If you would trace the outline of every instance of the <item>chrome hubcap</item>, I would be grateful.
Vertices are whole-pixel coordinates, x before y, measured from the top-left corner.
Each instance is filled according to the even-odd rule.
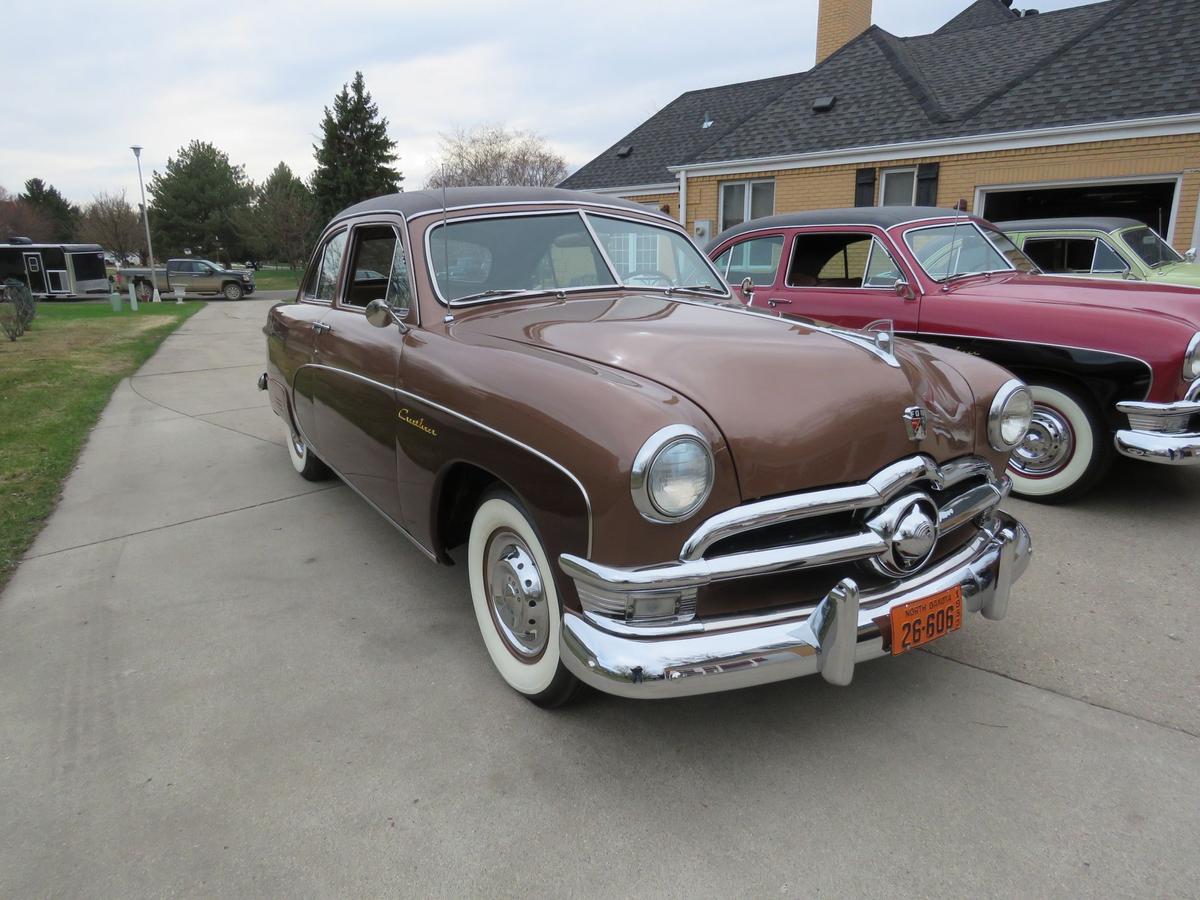
[[[1011,465],[1018,473],[1029,476],[1044,476],[1056,473],[1070,460],[1074,449],[1074,434],[1069,422],[1059,411],[1046,406],[1035,404],[1030,427],[1021,444],[1015,449],[1011,458]]]
[[[533,557],[524,541],[512,531],[502,530],[492,536],[485,559],[485,576],[492,613],[499,633],[512,652],[520,657],[531,658],[540,655],[546,646],[549,634],[549,613],[541,576]]]

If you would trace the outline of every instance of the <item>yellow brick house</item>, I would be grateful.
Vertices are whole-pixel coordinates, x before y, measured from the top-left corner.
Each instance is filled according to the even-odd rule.
[[[609,193],[665,209],[688,227],[701,243],[745,219],[795,210],[868,205],[953,205],[965,200],[966,208],[992,220],[1093,215],[1125,216],[1147,222],[1181,250],[1200,244],[1200,23],[1196,0],[1107,0],[1042,14],[1014,9],[1010,0],[977,0],[932,34],[900,38],[870,24],[871,0],[820,0],[816,66],[804,72],[687,92],[566,179],[564,187]]]

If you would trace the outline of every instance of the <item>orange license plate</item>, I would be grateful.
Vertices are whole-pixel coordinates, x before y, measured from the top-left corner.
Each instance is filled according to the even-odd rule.
[[[891,654],[897,655],[921,646],[961,627],[962,621],[962,590],[959,585],[931,596],[912,601],[892,609],[890,613],[891,633]]]

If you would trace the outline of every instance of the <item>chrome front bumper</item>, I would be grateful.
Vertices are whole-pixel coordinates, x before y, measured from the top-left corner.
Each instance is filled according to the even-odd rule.
[[[853,580],[844,579],[816,605],[692,622],[688,631],[655,636],[651,627],[606,626],[601,618],[568,611],[564,616],[560,642],[561,661],[582,681],[602,691],[631,698],[668,698],[733,689],[817,673],[833,684],[849,685],[856,664],[890,653],[890,609],[959,585],[962,589],[964,609],[994,620],[1005,617],[1012,583],[1025,572],[1033,549],[1025,526],[1001,511],[989,515],[977,536],[947,558],[914,576],[874,592],[860,592]]]
[[[1115,435],[1115,446],[1119,453],[1132,458],[1171,465],[1189,465],[1200,464],[1200,432],[1186,430],[1188,425],[1200,411],[1200,381],[1189,390],[1187,399],[1171,403],[1121,402],[1116,405],[1117,411],[1129,417],[1130,428],[1118,430]]]

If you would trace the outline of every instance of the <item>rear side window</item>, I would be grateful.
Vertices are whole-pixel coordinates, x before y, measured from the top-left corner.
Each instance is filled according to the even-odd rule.
[[[1030,238],[1025,241],[1024,251],[1044,272],[1059,273],[1086,274],[1092,271],[1093,260],[1097,251],[1097,241],[1093,238],[1075,238],[1055,237],[1053,238]]]
[[[347,231],[341,231],[329,238],[323,246],[308,279],[305,292],[308,298],[326,303],[331,302],[336,292],[337,283],[347,238]]]

